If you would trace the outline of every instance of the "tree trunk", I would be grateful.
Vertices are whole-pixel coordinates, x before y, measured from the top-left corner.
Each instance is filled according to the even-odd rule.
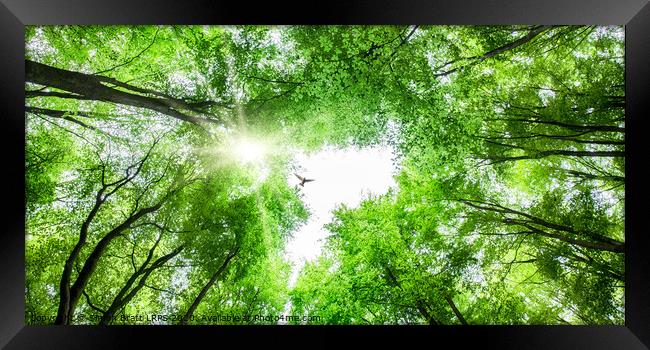
[[[532,119],[516,118],[509,118],[507,119],[497,119],[504,121],[514,121],[526,123],[540,124],[544,124],[557,126],[562,127],[566,129],[577,131],[598,132],[617,132],[624,133],[626,128],[617,126],[603,125],[588,125],[572,124],[551,120]]]
[[[506,214],[515,214],[528,220],[506,218],[502,222],[509,225],[517,225],[525,227],[538,234],[587,248],[614,252],[619,253],[623,253],[625,249],[625,243],[610,238],[593,232],[579,231],[567,226],[553,223],[529,214],[508,208],[496,204],[480,202],[482,204],[488,206],[483,206],[472,203],[479,201],[460,200],[466,204],[477,209],[503,213]],[[549,233],[531,225],[532,224],[540,225],[553,230],[566,232],[572,234],[586,236],[599,242],[593,242],[567,237],[563,235]]]
[[[94,127],[70,116],[75,114],[69,111],[63,111],[48,109],[26,106],[25,108],[26,112],[39,115],[46,115],[50,117],[62,119],[67,120],[74,123],[86,128],[93,130],[98,130]],[[77,114],[87,117],[89,116],[79,113]]]
[[[533,28],[524,36],[516,40],[503,45],[497,48],[487,52],[482,55],[459,59],[445,63],[445,64],[440,67],[445,67],[455,62],[463,60],[468,60],[472,62],[440,73],[434,74],[435,77],[439,77],[448,75],[463,68],[477,64],[485,60],[498,55],[507,51],[512,50],[530,41],[545,31],[550,29],[553,26],[541,25]]]
[[[447,302],[450,306],[452,310],[461,323],[461,324],[465,325],[469,325],[468,324],[465,319],[460,312],[453,301],[453,300],[451,297],[447,296],[445,296],[445,298]]]
[[[160,267],[177,255],[183,250],[183,246],[180,246],[173,251],[159,258],[148,268],[146,268],[153,254],[153,250],[150,250],[150,253],[147,259],[141,266],[129,279],[118,293],[109,307],[103,315],[99,322],[99,325],[105,325],[109,324],[117,311],[130,302],[140,289],[145,285],[146,281],[153,271]],[[136,286],[131,290],[131,288],[139,276],[141,276]]]
[[[598,242],[593,242],[567,237],[563,235],[550,233],[539,229],[532,226],[526,223],[514,221],[509,222],[528,228],[535,233],[547,237],[556,239],[567,243],[586,248],[590,249],[614,252],[615,253],[625,253],[625,247],[624,243],[614,244],[610,243]]]
[[[439,323],[429,312],[426,307],[425,303],[420,299],[416,297],[415,304],[416,308],[418,311],[425,319],[429,325],[438,325]],[[389,278],[399,289],[403,291],[403,289],[400,283],[395,276],[392,271],[388,266],[384,266],[386,271]]]
[[[493,164],[510,161],[527,160],[531,160],[545,158],[551,156],[587,157],[625,157],[625,151],[581,151],[559,150],[547,150],[543,151],[533,151],[529,154],[518,156],[511,156],[489,155],[484,158],[493,161],[489,164]]]
[[[75,262],[82,248],[85,244],[87,239],[89,226],[99,210],[104,201],[103,195],[106,188],[105,186],[98,191],[94,205],[81,226],[79,238],[71,253],[66,260],[59,285],[59,304],[56,318],[54,324],[68,324],[70,318],[69,313],[71,309],[71,293],[70,289],[71,277],[74,265]]]
[[[556,170],[558,170],[566,172],[572,176],[575,177],[593,180],[614,181],[621,182],[625,182],[625,178],[623,176],[609,175],[597,175],[584,172],[580,171],[565,169],[560,168]]]
[[[71,261],[69,271],[64,271],[64,276],[61,281],[61,286],[67,290],[66,296],[62,295],[58,313],[54,324],[62,324],[66,325],[71,323],[76,306],[86,286],[98,264],[100,258],[109,243],[117,237],[131,225],[144,215],[154,212],[162,206],[162,201],[154,206],[145,208],[140,210],[131,216],[121,224],[112,230],[99,241],[85,262],[75,281],[71,287],[64,286],[64,281],[69,284],[72,265]],[[66,267],[68,266],[68,262],[66,262]]]
[[[73,93],[58,97],[75,98],[82,100],[95,100],[148,109],[185,121],[195,124],[200,124],[206,122],[217,122],[219,120],[193,116],[180,111],[184,109],[192,112],[193,107],[185,102],[151,90],[139,88],[110,78],[70,71],[53,67],[25,59],[26,81],[37,84],[52,87]],[[124,88],[133,92],[151,94],[160,97],[150,97],[109,87],[107,83]],[[58,94],[49,94],[53,97]]]
[[[223,263],[218,270],[214,273],[210,279],[203,287],[197,296],[192,303],[180,322],[181,325],[186,325],[192,317],[194,312],[212,286],[227,267],[229,263],[239,252],[239,247],[233,253],[229,254]]]

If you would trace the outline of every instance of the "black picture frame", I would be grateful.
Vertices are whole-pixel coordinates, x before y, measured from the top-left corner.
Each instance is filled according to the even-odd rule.
[[[149,1],[143,0],[75,1],[0,0],[0,109],[4,162],[2,189],[4,193],[3,232],[0,238],[0,317],[0,345],[8,349],[43,348],[87,349],[132,347],[137,343],[154,348],[173,345],[175,341],[192,342],[200,339],[211,347],[226,346],[226,340],[237,341],[236,346],[262,340],[262,346],[304,347],[345,344],[340,336],[367,343],[385,344],[391,340],[405,346],[436,347],[448,343],[457,348],[471,345],[501,349],[645,349],[650,348],[650,259],[646,254],[650,249],[650,241],[643,219],[646,212],[643,200],[647,189],[643,168],[645,162],[642,147],[647,126],[650,84],[650,6],[647,0],[523,0],[517,1],[497,0],[339,1],[291,4],[267,2],[258,5],[240,1]],[[25,209],[24,186],[24,139],[25,135],[24,98],[24,26],[35,24],[393,24],[569,24],[626,25],[626,255],[625,326],[450,326],[429,327],[381,326],[247,326],[243,327],[225,326],[25,326],[24,321],[24,290],[25,280],[24,249]]]

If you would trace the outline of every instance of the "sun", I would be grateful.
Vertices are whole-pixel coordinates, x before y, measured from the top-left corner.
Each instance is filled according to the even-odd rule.
[[[260,143],[252,140],[246,139],[237,140],[234,144],[234,154],[238,160],[244,163],[257,163],[263,160],[266,153],[265,147]]]

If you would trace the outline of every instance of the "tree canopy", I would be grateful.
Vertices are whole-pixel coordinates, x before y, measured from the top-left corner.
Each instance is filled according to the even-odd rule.
[[[625,251],[624,216],[625,162],[624,30],[621,26],[413,26],[27,26],[26,31],[26,166],[26,324],[275,324],[278,320],[254,315],[305,315],[287,320],[293,324],[624,324]],[[295,286],[289,283],[292,266],[285,256],[287,243],[311,215],[298,187],[289,185],[295,151],[316,152],[326,147],[359,148],[385,144],[395,149],[396,186],[383,194],[367,195],[357,207],[338,205],[325,229],[330,232],[321,255],[300,270]]]

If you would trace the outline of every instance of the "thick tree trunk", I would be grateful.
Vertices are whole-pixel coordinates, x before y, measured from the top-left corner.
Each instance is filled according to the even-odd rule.
[[[184,110],[192,111],[193,107],[181,100],[172,98],[161,93],[146,89],[139,88],[110,78],[70,71],[53,67],[25,59],[26,75],[26,81],[70,92],[72,94],[48,93],[46,95],[85,100],[92,100],[108,102],[136,107],[149,109],[178,119],[196,124],[207,122],[217,122],[219,120],[193,116],[180,111]],[[108,86],[108,83],[137,93],[128,92]],[[136,93],[150,94],[159,97],[151,97]],[[31,95],[44,95],[44,93],[36,93],[32,92]]]

